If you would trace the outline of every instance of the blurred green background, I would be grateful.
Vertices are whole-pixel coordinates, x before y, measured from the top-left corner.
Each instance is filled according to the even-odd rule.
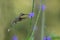
[[[18,23],[18,24],[14,25],[14,28],[16,28],[16,30],[13,30],[13,28],[12,28],[12,31],[9,32],[7,30],[10,27],[10,23],[12,21],[12,19],[14,19],[15,17],[18,16],[22,11],[23,13],[27,14],[31,12],[31,9],[32,9],[32,0],[0,0],[0,40],[11,40],[11,38],[15,34],[18,36],[19,40],[24,40],[27,37],[28,34],[30,34],[32,32],[32,27],[30,27],[30,19],[28,18],[27,19],[22,21],[23,21]],[[47,0],[44,2],[46,6],[46,10],[45,10],[45,24],[46,24],[46,29],[45,29],[46,31],[44,31],[48,33],[49,36],[52,36],[52,40],[60,40],[60,39],[56,38],[54,39],[55,36],[60,38],[59,36],[60,36],[60,0]],[[38,13],[39,8],[38,8],[40,4],[39,4],[39,0],[35,0],[35,9],[34,9],[34,12],[35,12],[35,17],[33,18],[33,20],[32,20],[32,26],[35,23],[36,17]],[[35,36],[37,37],[34,39],[37,40],[39,36],[38,36],[40,32],[39,31],[40,30],[40,21],[38,22],[38,27],[39,29],[37,30],[38,31]],[[45,36],[46,36],[46,33]],[[18,28],[20,28],[18,29]],[[40,20],[40,19],[39,20]]]

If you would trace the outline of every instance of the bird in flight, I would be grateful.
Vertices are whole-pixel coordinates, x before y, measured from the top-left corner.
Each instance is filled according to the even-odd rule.
[[[12,21],[12,24],[16,24],[17,22],[22,21],[22,20],[27,18],[28,17],[24,17],[22,16],[28,15],[29,18],[34,17],[34,13],[33,12],[28,14],[20,13],[20,15]]]
[[[16,24],[17,22],[22,21],[22,20],[27,18],[28,17],[24,17],[22,16],[27,15],[29,14],[20,13],[19,17],[15,18],[12,22],[12,24]]]

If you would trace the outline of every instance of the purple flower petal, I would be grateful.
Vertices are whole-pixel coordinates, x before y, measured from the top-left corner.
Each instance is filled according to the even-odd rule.
[[[51,37],[48,36],[47,39],[50,40],[51,40]]]
[[[45,5],[42,5],[42,11],[44,11],[46,7]]]
[[[51,37],[47,36],[49,37],[44,37],[44,40],[51,40]]]
[[[29,18],[34,17],[34,12],[30,12],[32,13],[29,13]]]
[[[12,38],[12,40],[18,40],[17,36],[15,34]]]

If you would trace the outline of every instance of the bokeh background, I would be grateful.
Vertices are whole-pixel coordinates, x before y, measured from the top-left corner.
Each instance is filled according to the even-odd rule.
[[[0,0],[0,40],[11,40],[11,39],[13,35],[17,35],[19,39],[20,40],[24,40],[27,36],[29,39],[28,33],[29,35],[32,31],[32,27],[30,25],[30,20],[32,20],[28,18],[24,20],[13,26],[13,29],[10,25],[10,22],[22,12],[26,14],[29,14],[31,12],[32,6],[32,0]],[[44,35],[46,36],[48,34],[49,37],[50,35],[52,38],[52,40],[60,40],[60,0],[45,0],[44,3],[46,5],[46,9],[44,13],[45,13],[45,22],[46,26],[45,30],[47,31],[44,31],[48,33],[47,34]],[[34,8],[35,15],[31,22],[32,22],[32,26],[34,24],[39,10],[39,4],[40,6],[39,2],[40,4],[40,0],[35,0],[35,10]],[[36,36],[35,40],[37,40],[41,37],[37,35],[41,34],[40,33],[40,21],[38,21],[38,26],[37,24],[38,29],[35,33],[35,38]],[[10,32],[8,32],[8,28],[12,28]],[[39,18],[39,20],[40,20],[40,19]],[[16,30],[13,30],[14,29]]]

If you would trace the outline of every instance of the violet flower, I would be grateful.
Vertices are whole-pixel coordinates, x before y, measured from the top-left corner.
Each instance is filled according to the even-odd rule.
[[[49,37],[44,37],[44,39],[42,40],[51,40],[51,37],[47,36]]]
[[[51,36],[50,38],[48,35],[47,40],[51,40]]]
[[[42,11],[44,11],[46,7],[43,3],[42,7]]]
[[[17,36],[15,34],[12,38],[12,40],[18,40]]]
[[[29,13],[29,18],[35,17],[34,16],[34,12],[30,12],[32,13]]]

